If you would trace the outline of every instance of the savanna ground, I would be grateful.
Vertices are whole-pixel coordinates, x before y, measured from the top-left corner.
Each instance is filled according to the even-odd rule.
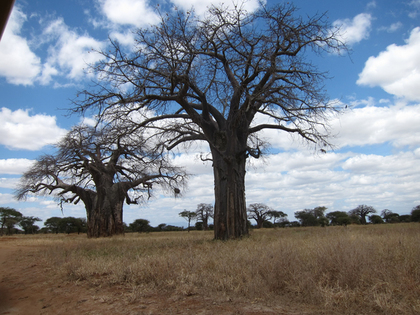
[[[0,314],[248,314],[420,314],[420,223],[366,226],[295,228],[254,230],[249,238],[229,242],[213,241],[211,232],[167,232],[143,234],[128,234],[124,237],[100,239],[87,239],[85,235],[41,235],[4,237],[0,238]]]

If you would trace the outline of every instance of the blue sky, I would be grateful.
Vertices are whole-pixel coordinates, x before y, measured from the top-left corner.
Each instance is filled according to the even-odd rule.
[[[289,220],[295,220],[293,212],[307,208],[326,206],[329,211],[348,211],[361,204],[371,205],[379,211],[388,209],[401,214],[409,213],[413,207],[420,204],[420,0],[352,1],[326,1],[300,0],[294,2],[302,16],[325,12],[332,25],[341,29],[341,35],[351,49],[351,55],[325,55],[315,60],[320,69],[328,71],[332,79],[325,82],[329,97],[349,105],[346,112],[330,121],[336,149],[320,156],[287,135],[266,130],[264,136],[272,145],[273,151],[263,159],[250,161],[246,179],[247,204],[261,202],[289,214]],[[129,0],[56,1],[48,0],[17,0],[0,45],[0,205],[17,209],[25,215],[34,215],[44,220],[49,217],[63,215],[55,200],[33,196],[25,202],[17,202],[13,197],[13,190],[21,175],[38,155],[52,152],[51,144],[57,141],[71,126],[80,122],[80,116],[65,116],[78,90],[85,88],[93,78],[93,74],[85,73],[86,64],[96,62],[101,58],[91,50],[106,49],[108,36],[127,46],[133,43],[132,29],[144,27],[157,22],[154,7],[158,4],[165,10],[194,8],[198,14],[205,12],[207,6],[217,1],[207,0],[175,0],[159,1]],[[202,163],[196,155],[207,150],[204,144],[197,144],[188,150],[179,152],[175,162],[194,174],[189,183],[189,188],[182,198],[167,196],[156,197],[143,207],[125,206],[124,221],[129,223],[138,218],[148,219],[155,226],[161,223],[180,225],[185,223],[177,214],[185,209],[194,211],[198,203],[213,203],[213,179],[211,165]],[[64,216],[85,216],[83,205],[65,205]],[[258,8],[257,1],[249,0],[246,5],[249,10]],[[268,6],[277,2],[268,0]]]

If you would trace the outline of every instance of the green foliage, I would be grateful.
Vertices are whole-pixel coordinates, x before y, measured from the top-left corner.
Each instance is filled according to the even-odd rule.
[[[195,224],[195,229],[200,231],[204,230],[203,223],[202,221],[197,221]]]
[[[42,221],[40,218],[32,216],[24,216],[20,219],[19,224],[22,228],[23,229],[25,234],[33,234],[37,231],[39,230],[39,226],[34,225],[34,223],[38,221]]]
[[[179,215],[181,217],[182,217],[187,220],[188,224],[188,231],[190,231],[190,227],[191,221],[195,219],[197,217],[197,213],[196,212],[184,210],[185,211],[180,212]]]
[[[303,209],[305,210],[295,212],[295,217],[300,221],[300,225],[305,226],[324,226],[328,224],[328,219],[324,216],[324,212],[325,212],[327,208],[323,206],[322,206],[311,209]]]
[[[268,214],[273,220],[273,224],[276,224],[276,222],[279,218],[280,219],[280,223],[288,220],[286,219],[287,215],[287,214],[281,211],[272,210],[268,212]]]
[[[396,223],[400,222],[399,214],[395,213],[394,214],[391,210],[385,209],[383,211],[382,209],[381,215],[383,219],[386,223]]]
[[[369,221],[374,224],[380,224],[384,223],[384,221],[381,216],[377,215],[372,215],[370,216],[369,217]]]
[[[87,226],[86,219],[84,218],[66,217],[62,218],[58,217],[52,217],[47,219],[44,223],[45,227],[47,228],[49,232],[57,234],[60,233],[68,233],[66,234],[74,233],[78,233],[78,234],[87,232]]]
[[[7,229],[6,234],[8,235],[12,234],[13,229],[15,225],[16,224],[20,221],[22,217],[22,213],[12,208],[8,207],[0,207],[0,235],[4,235],[4,227],[8,228]]]
[[[419,205],[415,207],[414,207],[411,212],[411,221],[414,222],[420,222],[420,205]]]
[[[326,217],[330,221],[329,224],[332,225],[342,225],[346,226],[351,223],[351,219],[347,213],[343,211],[335,211],[327,214]]]
[[[406,223],[411,222],[411,215],[401,215],[399,216],[400,222],[404,222]]]
[[[153,229],[152,228],[150,225],[150,221],[145,219],[138,219],[133,222],[134,223],[129,224],[129,227],[132,232],[138,232],[140,233],[145,232],[149,232]]]

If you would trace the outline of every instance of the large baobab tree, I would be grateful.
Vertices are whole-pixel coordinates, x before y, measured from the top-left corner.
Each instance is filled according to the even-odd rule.
[[[88,237],[100,237],[124,234],[123,217],[123,207],[124,201],[128,204],[136,204],[149,197],[153,186],[161,185],[167,188],[173,188],[175,192],[180,193],[177,185],[181,184],[185,178],[185,174],[182,169],[172,166],[166,159],[165,155],[151,147],[141,133],[127,132],[122,125],[109,125],[101,127],[92,127],[81,125],[73,128],[57,145],[57,153],[53,155],[45,155],[38,158],[32,167],[22,176],[21,181],[16,193],[17,199],[23,199],[30,194],[50,194],[57,191],[56,196],[63,202],[72,202],[76,204],[81,200],[86,207]]]
[[[183,143],[200,140],[208,142],[210,153],[204,160],[212,160],[215,187],[214,226],[215,239],[237,238],[248,234],[245,189],[246,162],[249,157],[260,158],[262,145],[260,132],[267,129],[276,130],[285,134],[295,134],[299,138],[319,146],[322,151],[328,146],[328,118],[331,112],[338,110],[328,99],[323,88],[324,73],[319,71],[309,57],[313,54],[344,48],[322,14],[312,17],[300,17],[293,5],[286,3],[269,8],[264,6],[252,13],[244,12],[240,5],[232,9],[211,6],[205,18],[195,15],[193,11],[186,12],[176,11],[161,15],[160,23],[152,27],[138,30],[136,34],[137,46],[126,50],[116,42],[111,42],[112,47],[102,52],[103,61],[93,67],[102,78],[95,89],[82,91],[75,105],[75,111],[99,110],[100,114],[127,120],[134,111],[153,113],[141,124],[155,129],[156,136],[160,136],[167,149],[172,149]]]

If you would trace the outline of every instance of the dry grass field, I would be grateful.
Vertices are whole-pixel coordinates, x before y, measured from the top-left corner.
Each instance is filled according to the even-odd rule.
[[[14,241],[14,245],[24,245],[42,249],[35,252],[36,259],[42,263],[54,281],[97,288],[96,292],[114,287],[125,293],[119,296],[128,305],[135,305],[148,298],[163,296],[174,299],[187,299],[213,301],[235,302],[237,311],[228,314],[420,314],[420,224],[409,223],[365,226],[296,228],[254,230],[249,238],[227,242],[213,241],[211,232],[169,232],[142,234],[128,234],[124,237],[101,239],[88,239],[84,236],[46,235],[20,236]],[[261,312],[241,312],[241,305],[259,304]],[[205,314],[214,314],[209,310]],[[146,314],[156,314],[151,311]]]

